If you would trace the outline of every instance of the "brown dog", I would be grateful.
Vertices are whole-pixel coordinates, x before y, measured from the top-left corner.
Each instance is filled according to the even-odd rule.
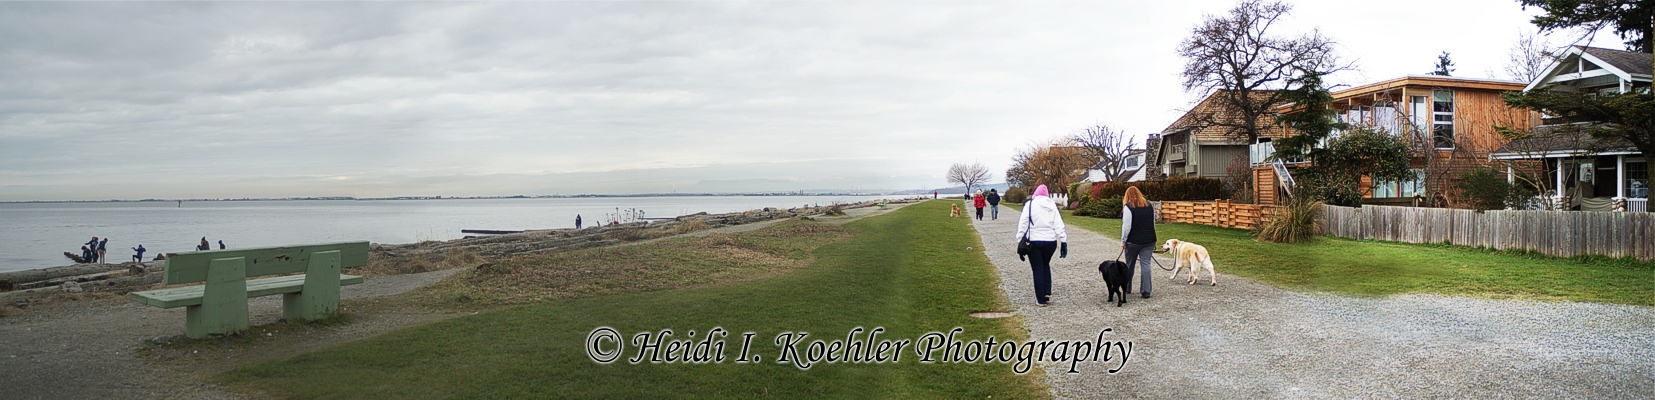
[[[1199,271],[1203,268],[1208,272],[1213,285],[1216,286],[1216,274],[1211,260],[1206,248],[1200,245],[1180,241],[1176,239],[1168,239],[1164,245],[1162,250],[1171,253],[1174,265],[1170,279],[1175,279],[1182,266],[1188,266],[1191,270],[1189,284],[1195,284],[1198,278]]]
[[[951,205],[950,217],[959,217],[961,214],[961,210],[958,204]]]

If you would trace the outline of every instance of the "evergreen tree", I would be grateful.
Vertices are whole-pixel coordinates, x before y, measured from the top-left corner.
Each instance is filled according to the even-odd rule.
[[[1453,67],[1453,61],[1451,60],[1449,52],[1444,51],[1438,56],[1438,60],[1434,70],[1430,73],[1431,75],[1446,76],[1451,76],[1451,73],[1455,70]]]

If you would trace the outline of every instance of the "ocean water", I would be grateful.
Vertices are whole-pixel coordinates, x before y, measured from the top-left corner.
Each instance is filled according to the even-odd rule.
[[[146,261],[158,253],[192,251],[203,236],[216,248],[220,239],[230,248],[367,240],[374,243],[396,244],[462,238],[461,229],[515,230],[573,228],[575,215],[580,214],[587,228],[638,209],[645,218],[664,218],[701,212],[724,213],[771,207],[786,208],[854,202],[903,196],[691,196],[516,199],[414,200],[191,201],[177,202],[25,203],[0,203],[0,272],[73,264],[62,252],[80,253],[80,247],[93,237],[109,238],[107,257],[111,262],[130,261],[134,253],[131,248],[143,244]]]

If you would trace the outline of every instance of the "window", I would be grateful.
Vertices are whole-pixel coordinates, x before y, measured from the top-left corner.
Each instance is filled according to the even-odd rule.
[[[1425,191],[1425,169],[1412,169],[1415,176],[1414,181],[1405,182],[1401,182],[1399,186],[1399,197],[1412,197],[1417,194],[1423,196]]]
[[[1649,198],[1649,184],[1647,162],[1643,161],[1628,161],[1625,163],[1626,169],[1625,173],[1626,181],[1626,196],[1630,198]]]
[[[1426,96],[1410,96],[1410,114],[1412,118],[1413,129],[1409,130],[1416,134],[1428,130],[1430,125],[1431,112],[1427,103]]]
[[[1126,159],[1125,164],[1126,169],[1138,168],[1140,161],[1141,156],[1131,156]]]
[[[1449,90],[1433,90],[1432,134],[1437,149],[1454,149],[1454,115],[1453,92]]]

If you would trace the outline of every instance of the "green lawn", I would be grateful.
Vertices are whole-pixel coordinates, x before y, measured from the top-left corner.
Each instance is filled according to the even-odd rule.
[[[1219,272],[1246,277],[1294,290],[1368,296],[1419,293],[1498,298],[1522,298],[1628,304],[1655,306],[1655,263],[1599,257],[1562,258],[1525,255],[1452,246],[1353,240],[1324,236],[1302,244],[1279,244],[1253,240],[1250,231],[1189,224],[1157,224],[1159,240],[1175,238],[1207,246]],[[1071,216],[1066,213],[1065,222],[1113,238],[1119,237],[1121,220]]]
[[[317,398],[409,398],[459,397],[482,398],[553,397],[644,398],[659,397],[1048,398],[1038,373],[1014,374],[1010,364],[930,364],[917,362],[911,350],[896,363],[817,364],[806,370],[775,362],[781,350],[772,342],[783,332],[810,332],[808,341],[842,339],[855,327],[888,329],[880,338],[915,339],[927,332],[963,327],[967,338],[1025,339],[1017,319],[984,320],[968,318],[968,312],[1005,309],[1007,303],[998,295],[997,274],[980,250],[967,250],[979,242],[967,219],[947,218],[948,201],[930,201],[846,225],[852,237],[814,250],[810,264],[765,278],[684,289],[566,299],[491,310],[273,362],[233,370],[221,376],[224,383],[286,397]],[[733,333],[724,339],[727,359],[721,363],[629,364],[636,351],[630,342],[619,360],[606,365],[592,361],[584,351],[587,334],[599,327],[611,327],[629,340],[636,333],[673,329],[682,341],[692,329],[700,340],[714,326]],[[744,332],[754,332],[753,351],[763,358],[757,363],[736,363]]]

